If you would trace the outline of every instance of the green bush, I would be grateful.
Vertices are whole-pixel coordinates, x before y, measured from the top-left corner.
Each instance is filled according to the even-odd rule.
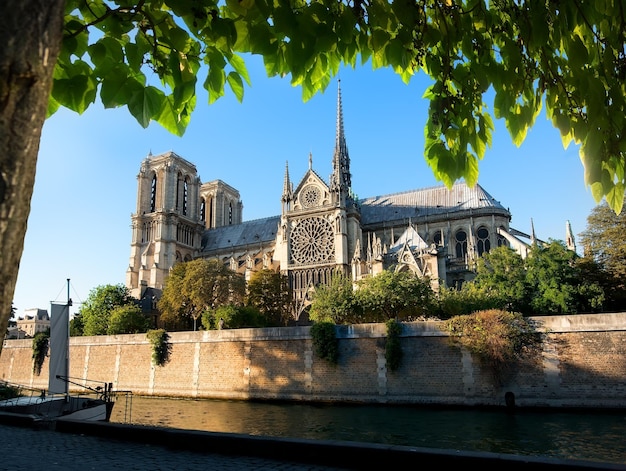
[[[317,356],[333,364],[337,364],[339,357],[338,341],[336,335],[336,327],[334,323],[330,322],[319,322],[321,323],[316,323],[311,326],[311,333],[314,350]]]
[[[536,352],[541,343],[541,336],[527,319],[520,314],[501,310],[491,309],[492,310],[479,311],[472,314],[453,317],[444,323],[450,335],[450,339],[453,344],[466,348],[470,353],[477,356],[483,365],[491,368],[494,378],[500,381],[503,375],[509,367]]]
[[[385,356],[388,370],[394,371],[398,369],[401,363],[402,356],[403,354],[400,341],[400,337],[402,326],[399,322],[392,319],[386,322],[387,338],[385,344]]]
[[[152,360],[155,365],[162,366],[169,361],[169,355],[171,351],[171,347],[169,343],[169,334],[163,329],[156,329],[147,331],[147,337],[152,346]]]

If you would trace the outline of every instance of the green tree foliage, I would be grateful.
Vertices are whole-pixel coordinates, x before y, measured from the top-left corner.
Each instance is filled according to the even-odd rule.
[[[363,322],[384,322],[390,319],[413,320],[429,315],[432,311],[435,296],[430,285],[430,280],[425,277],[421,278],[409,271],[399,271],[387,270],[375,276],[360,280],[354,293],[356,301],[363,311]]]
[[[246,300],[248,304],[259,310],[267,319],[269,325],[276,326],[285,326],[292,318],[292,293],[286,276],[267,269],[265,269],[253,274],[248,283]]]
[[[184,321],[192,323],[194,331],[203,312],[221,306],[231,304],[237,306],[243,305],[245,290],[245,280],[243,276],[233,271],[217,260],[196,259],[192,261],[176,264],[172,269],[167,279],[162,295],[157,304],[158,309],[161,315],[160,319],[166,325],[176,325]]]
[[[468,289],[475,288],[491,301],[489,308],[502,309],[518,312],[527,312],[531,296],[531,290],[526,278],[527,276],[525,262],[519,254],[507,246],[502,246],[491,250],[478,259],[475,278],[472,285],[468,285]]]
[[[135,305],[123,305],[115,308],[111,311],[107,333],[110,335],[125,334],[133,334],[146,332],[150,326],[150,320],[144,315],[139,306]]]
[[[249,79],[244,60],[251,54],[262,56],[268,76],[290,76],[291,85],[301,86],[305,101],[326,88],[343,63],[350,66],[367,63],[375,69],[389,66],[407,83],[416,74],[425,73],[433,82],[423,95],[429,102],[424,155],[435,177],[449,186],[462,177],[470,186],[478,180],[478,165],[492,141],[493,118],[503,119],[514,143],[520,146],[543,106],[565,145],[579,143],[585,183],[598,203],[603,197],[617,214],[621,212],[625,190],[624,149],[626,94],[626,60],[622,28],[614,22],[624,16],[622,2],[572,0],[565,2],[458,0],[401,2],[316,0],[307,2],[141,0],[137,2],[122,0],[8,0],[0,16],[0,97],[2,104],[0,168],[6,197],[0,200],[0,213],[13,215],[0,220],[0,285],[7,288],[0,293],[0,333],[5,333],[19,265],[34,182],[39,139],[44,118],[63,106],[82,114],[98,98],[106,108],[126,106],[143,128],[154,120],[173,133],[182,136],[196,105],[199,84],[207,90],[210,104],[224,94],[227,85],[240,101]]]
[[[501,380],[502,376],[513,363],[522,361],[536,353],[541,341],[541,337],[535,330],[532,324],[520,314],[501,310],[479,311],[469,315],[456,316],[446,321],[445,327],[450,334],[450,339],[453,344],[466,348],[472,354],[477,356],[484,366],[489,367],[497,380]]]
[[[529,255],[525,260],[527,269],[527,281],[532,287],[532,299],[531,304],[532,312],[537,315],[550,314],[574,314],[592,306],[601,307],[604,299],[603,289],[597,283],[583,278],[581,269],[577,263],[578,257],[575,252],[567,249],[563,241],[553,241],[546,246],[533,246]]]
[[[115,308],[123,306],[136,306],[138,301],[130,295],[128,288],[121,284],[115,285],[101,285],[90,291],[88,298],[82,306],[79,312],[83,323],[83,332],[85,336],[102,335],[108,334],[111,318],[111,314]]]
[[[223,322],[222,329],[249,328],[260,328],[268,326],[268,320],[266,316],[261,313],[258,309],[252,306],[237,306],[231,304],[227,305],[223,305],[215,309],[210,309],[203,312],[201,321],[203,326],[206,330],[219,329],[221,319]]]
[[[69,332],[70,336],[80,336],[84,335],[84,324],[82,314],[78,313],[71,318],[69,325]]]
[[[335,324],[351,324],[363,322],[362,311],[359,305],[357,304],[351,279],[339,273],[335,273],[329,285],[320,285],[315,288],[312,297],[312,303],[309,309],[309,319],[315,323],[328,322]]]
[[[626,214],[622,212],[617,216],[605,202],[593,208],[587,219],[587,227],[580,235],[580,242],[584,250],[583,258],[585,265],[582,269],[587,271],[586,276],[591,279],[596,279],[605,289],[607,297],[607,309],[614,310],[623,310],[626,306]]]
[[[433,312],[433,317],[440,319],[448,319],[452,317],[472,313],[480,310],[493,309],[497,303],[497,299],[492,299],[491,295],[482,290],[480,290],[472,283],[465,283],[460,291],[453,287],[440,287],[436,297],[436,300]]]
[[[520,145],[544,105],[549,118],[561,133],[564,145],[580,142],[586,182],[598,202],[604,196],[618,213],[624,197],[623,146],[624,121],[615,118],[626,114],[624,77],[626,69],[621,28],[610,27],[623,14],[618,2],[488,2],[481,0],[430,2],[351,2],[324,0],[308,2],[186,2],[157,0],[137,2],[93,0],[70,0],[66,2],[64,39],[54,76],[50,113],[62,105],[81,113],[99,96],[106,107],[126,106],[144,128],[153,120],[175,133],[182,134],[195,107],[199,73],[211,103],[224,94],[226,84],[239,100],[243,99],[244,83],[250,84],[242,53],[262,54],[268,76],[291,76],[291,84],[301,86],[304,100],[325,89],[342,64],[354,65],[370,61],[373,68],[392,67],[406,83],[417,73],[426,73],[433,81],[424,96],[430,101],[424,154],[436,177],[448,185],[462,177],[472,186],[478,179],[478,162],[492,142],[493,117],[504,120],[515,144]],[[163,82],[158,88],[147,79],[153,73]],[[494,100],[490,108],[486,95]]]

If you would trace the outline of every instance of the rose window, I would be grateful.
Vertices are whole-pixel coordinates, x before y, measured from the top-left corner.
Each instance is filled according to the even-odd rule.
[[[322,196],[320,190],[317,186],[311,185],[307,185],[302,191],[300,195],[300,200],[303,207],[308,208],[316,206],[320,204]]]
[[[334,238],[332,226],[329,222],[322,218],[315,217],[302,220],[295,226],[290,235],[292,258],[296,263],[310,263],[323,262],[331,260],[334,254]]]

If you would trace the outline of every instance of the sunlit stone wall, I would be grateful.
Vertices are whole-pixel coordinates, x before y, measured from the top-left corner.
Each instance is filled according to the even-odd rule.
[[[504,405],[505,392],[513,392],[517,406],[581,407],[626,408],[626,313],[612,314],[538,317],[534,319],[546,334],[542,354],[522,365],[516,365],[509,376],[496,378],[467,352],[451,345],[439,322],[403,323],[402,342],[403,360],[397,371],[386,370],[385,351],[385,324],[368,324],[337,327],[340,356],[338,365],[330,364],[314,355],[309,327],[295,327],[170,333],[171,355],[164,367],[152,364],[152,349],[145,334],[70,338],[70,375],[73,381],[72,390],[79,390],[79,385],[95,386],[95,382],[111,382],[116,391],[131,391],[135,394],[178,397],[402,403],[457,405]],[[0,379],[45,390],[48,382],[47,359],[39,376],[32,372],[32,339],[5,341],[0,358]]]

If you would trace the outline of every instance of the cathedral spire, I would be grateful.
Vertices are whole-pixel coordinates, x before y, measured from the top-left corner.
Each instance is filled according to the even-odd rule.
[[[283,210],[289,210],[289,204],[292,199],[292,186],[290,180],[288,166],[288,162],[286,162],[285,173],[284,177],[283,192],[281,199],[283,203]]]
[[[350,162],[344,131],[342,107],[340,80],[338,80],[337,110],[336,135],[336,140],[333,161],[333,176],[331,186],[335,189],[346,195],[350,194],[351,185]]]
[[[576,252],[576,247],[574,235],[572,230],[570,221],[568,219],[566,222],[566,245],[569,250]]]

